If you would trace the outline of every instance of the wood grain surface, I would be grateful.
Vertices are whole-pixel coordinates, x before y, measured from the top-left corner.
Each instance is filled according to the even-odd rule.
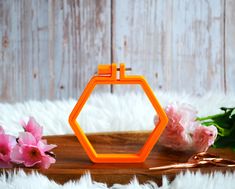
[[[80,178],[84,173],[90,172],[93,179],[99,182],[105,182],[109,185],[116,183],[127,184],[135,175],[141,183],[151,180],[161,184],[162,175],[166,175],[171,181],[179,173],[186,170],[175,169],[163,171],[149,171],[150,167],[172,164],[172,163],[185,162],[193,154],[190,152],[175,152],[167,149],[161,148],[156,144],[150,155],[144,163],[122,164],[98,164],[92,163],[89,159],[75,136],[69,135],[63,136],[52,136],[46,137],[49,143],[56,144],[59,146],[53,151],[56,155],[56,163],[51,166],[48,170],[38,170],[39,172],[60,183],[63,183],[69,180],[75,180]],[[118,133],[111,133],[89,134],[87,135],[90,141],[99,153],[124,152],[129,152],[130,153],[135,152],[142,146],[149,134],[149,132],[120,132]],[[229,149],[214,149],[212,148],[208,151],[222,157],[235,160],[235,153]],[[215,171],[234,171],[235,168],[220,168],[212,166],[207,167],[187,169],[190,171],[197,171],[199,170],[204,173],[211,173]],[[37,169],[24,168],[27,173]]]
[[[4,100],[16,102],[17,101],[33,99],[59,99],[79,96],[91,76],[96,72],[98,64],[107,63],[111,63],[110,50],[110,25],[111,19],[110,0],[101,0],[97,1],[87,0],[62,0],[57,1],[53,0],[41,0],[37,1],[25,0],[20,1],[14,0],[4,1],[6,0],[0,0],[0,38],[1,42],[0,51],[0,100]],[[110,86],[101,88],[102,91],[110,91]]]
[[[83,90],[90,77],[96,72],[97,65],[101,63],[124,62],[133,69],[131,73],[144,75],[154,90],[175,91],[179,92],[183,91],[196,95],[202,95],[208,92],[218,92],[235,93],[235,75],[234,30],[235,25],[234,12],[235,7],[233,0],[165,0],[148,0],[144,1],[138,0],[101,0],[97,1],[89,0],[24,0],[20,1],[14,0],[0,0],[0,101],[14,102],[32,99],[60,99],[72,97],[78,98]],[[110,91],[110,86],[97,88],[98,91]],[[121,91],[114,87],[114,92]]]
[[[235,35],[235,26],[234,22],[235,18],[235,1],[231,0],[226,0],[225,5],[226,6],[225,9],[226,10],[225,15],[225,48],[224,46],[225,54],[225,64],[226,72],[225,76],[226,92],[230,93],[235,91],[235,55],[234,51],[235,47],[235,37],[230,37]]]
[[[114,14],[113,31],[114,47],[113,52],[114,62],[126,61],[128,66],[132,68],[134,73],[139,73],[146,76],[152,87],[155,89],[171,90],[179,92],[183,90],[197,95],[201,95],[208,91],[224,91],[224,59],[223,45],[224,35],[223,31],[224,23],[224,0],[206,1],[202,0],[196,1],[185,0],[177,1],[134,1],[130,0],[124,1],[115,0],[114,3]]]

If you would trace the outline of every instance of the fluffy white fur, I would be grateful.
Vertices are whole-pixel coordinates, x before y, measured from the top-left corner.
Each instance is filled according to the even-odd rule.
[[[83,109],[78,119],[81,126],[87,132],[119,131],[136,130],[149,130],[153,128],[153,118],[155,113],[147,98],[142,94],[137,94],[133,93],[129,94],[115,95],[103,93],[92,95]],[[67,121],[72,109],[76,103],[76,100],[70,99],[71,100],[53,101],[31,101],[23,103],[9,104],[0,103],[0,122],[7,133],[17,135],[22,129],[19,124],[19,120],[27,116],[33,116],[44,127],[44,135],[65,134],[73,133]],[[198,188],[203,189],[230,188],[234,187],[233,183],[235,179],[235,174],[227,173],[224,176],[221,172],[210,175],[206,175],[186,173],[178,175],[175,180],[170,184],[164,176],[163,178],[163,185],[159,187],[154,182],[150,182],[143,185],[139,185],[138,180],[134,178],[129,185],[124,185],[115,184],[112,189],[124,188],[131,189],[160,188],[164,189]],[[105,184],[93,182],[89,174],[83,176],[79,181],[73,182],[71,181],[62,186],[48,180],[45,176],[35,173],[28,175],[21,171],[17,173],[13,173],[8,177],[4,174],[0,176],[0,188],[8,189],[12,188],[23,189],[51,188],[55,189],[59,188],[63,189],[72,188],[98,188],[108,188]],[[192,96],[187,94],[180,94],[155,93],[163,107],[172,102],[177,101],[184,103],[188,103],[196,107],[200,116],[218,113],[221,106],[226,106],[231,107],[235,106],[235,95],[213,94],[208,94],[201,97]],[[40,185],[34,184],[39,182]]]
[[[137,93],[131,93],[119,95],[114,95],[109,93],[93,94],[88,100],[78,118],[81,127],[87,132],[121,131],[132,130],[149,130],[153,128],[153,118],[155,113],[149,101],[145,95]],[[33,116],[44,127],[44,135],[65,134],[73,133],[68,123],[68,117],[76,102],[73,98],[68,100],[56,101],[31,101],[23,103],[10,104],[0,103],[0,123],[9,134],[17,135],[18,132],[23,130],[19,124],[19,120],[27,116]],[[184,103],[188,103],[196,107],[200,116],[218,113],[221,106],[235,106],[235,95],[213,94],[212,93],[199,97],[186,94],[160,93],[155,93],[160,103],[164,107],[171,102],[178,101]]]
[[[130,183],[126,185],[115,184],[109,188],[106,184],[92,181],[90,174],[83,175],[79,180],[75,181],[70,181],[62,185],[58,184],[53,181],[50,181],[47,177],[36,172],[32,173],[28,175],[22,171],[12,173],[4,174],[0,175],[0,188],[3,189],[65,189],[109,189],[107,188],[116,189],[189,189],[222,189],[230,189],[235,188],[234,183],[235,177],[235,173],[231,173],[229,172],[225,174],[218,172],[210,174],[202,174],[199,172],[193,173],[187,172],[184,174],[182,173],[176,176],[175,180],[170,183],[164,175],[162,181],[162,186],[158,186],[155,182],[150,181],[144,184],[139,184],[138,180],[134,177]]]

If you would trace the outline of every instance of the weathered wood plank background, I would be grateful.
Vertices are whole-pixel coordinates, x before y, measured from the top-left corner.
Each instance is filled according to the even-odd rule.
[[[145,75],[149,83],[155,90],[174,91],[185,91],[191,94],[202,95],[208,92],[216,92],[235,93],[235,8],[235,2],[231,0],[157,0],[71,0],[40,0],[36,1],[30,0],[0,0],[0,100],[12,102],[34,99],[57,99],[73,97],[77,98],[85,86],[90,77],[95,74],[98,63],[124,62],[133,69],[132,73],[137,73]],[[100,91],[110,91],[110,87],[100,87]],[[114,86],[114,92],[119,91]]]

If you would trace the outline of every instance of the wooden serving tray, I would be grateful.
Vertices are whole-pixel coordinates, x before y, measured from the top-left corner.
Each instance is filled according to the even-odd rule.
[[[190,152],[181,153],[172,151],[168,149],[161,148],[156,144],[150,155],[144,163],[122,164],[95,164],[91,162],[75,136],[71,135],[63,135],[59,136],[51,136],[45,137],[48,141],[49,144],[56,144],[59,146],[53,150],[56,155],[56,163],[52,165],[49,169],[45,170],[26,168],[23,169],[27,172],[31,172],[32,170],[36,170],[54,180],[60,183],[63,183],[69,180],[79,179],[84,173],[90,172],[94,180],[100,182],[104,182],[110,185],[116,183],[127,184],[135,175],[141,183],[151,180],[161,184],[162,175],[166,175],[171,181],[175,176],[176,174],[184,170],[177,169],[161,171],[149,171],[150,167],[160,166],[180,162],[186,162],[188,158],[192,155]],[[119,132],[115,133],[109,133],[89,134],[87,135],[97,152],[102,153],[136,153],[141,148],[149,134],[149,132]],[[224,158],[235,159],[235,153],[230,149],[218,149],[210,148],[208,151]],[[216,171],[234,171],[235,168],[224,168],[212,166],[211,167],[193,168],[188,169],[191,171],[195,171],[199,170],[204,173],[208,173]]]

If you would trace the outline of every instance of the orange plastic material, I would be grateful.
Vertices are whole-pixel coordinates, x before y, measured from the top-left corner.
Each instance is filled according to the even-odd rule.
[[[166,125],[168,121],[167,117],[164,111],[160,105],[149,85],[147,83],[143,76],[134,75],[130,75],[126,76],[125,73],[125,65],[120,63],[120,74],[118,79],[117,74],[117,67],[116,63],[111,65],[98,65],[98,74],[92,77],[83,92],[74,108],[71,113],[69,117],[69,122],[74,132],[90,159],[92,161],[96,163],[135,163],[144,162],[148,156],[155,144],[158,140]],[[76,120],[83,107],[96,85],[100,84],[140,84],[153,106],[157,113],[159,117],[159,122],[156,126],[153,131],[148,138],[146,142],[137,154],[98,154],[95,150]]]

